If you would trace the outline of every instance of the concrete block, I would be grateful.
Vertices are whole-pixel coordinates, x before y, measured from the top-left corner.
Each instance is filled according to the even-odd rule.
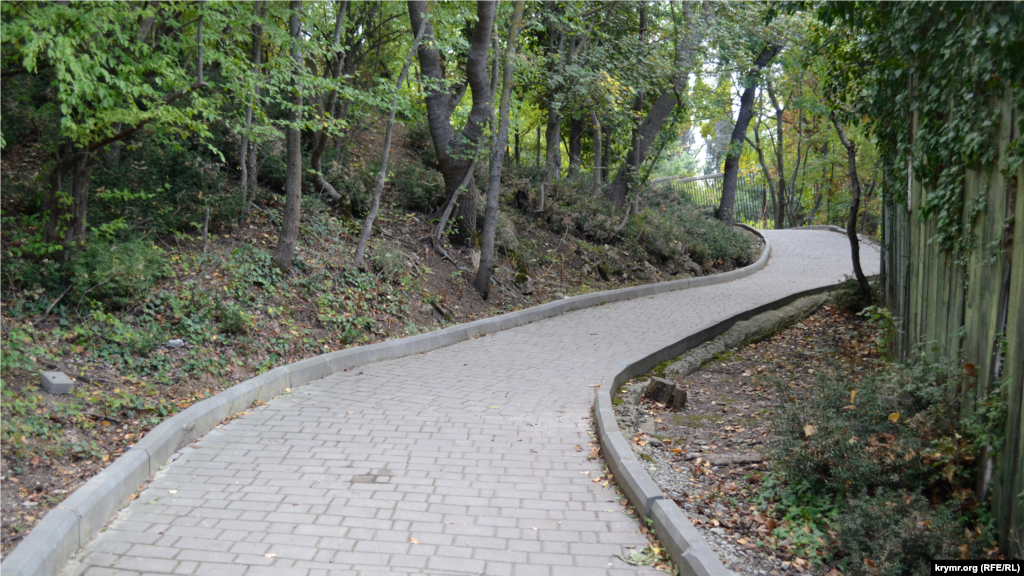
[[[662,491],[651,478],[644,467],[636,460],[619,462],[618,469],[614,471],[617,483],[637,510],[645,517],[649,516],[653,502],[664,498]]]
[[[78,551],[81,543],[79,532],[79,518],[73,510],[61,506],[50,511],[0,564],[0,572],[5,576],[55,576],[60,573],[69,557]]]
[[[684,576],[731,576],[734,574],[724,566],[717,555],[712,551],[704,538],[692,524],[681,509],[672,501],[663,499],[652,502],[651,516],[656,535]]]
[[[147,454],[133,449],[119,458],[112,464],[92,478],[61,503],[61,507],[75,511],[79,517],[80,542],[86,542],[94,535],[129,501],[129,497],[139,489],[149,478],[149,460]]]
[[[67,394],[72,390],[73,384],[72,380],[62,372],[56,371],[44,371],[40,373],[40,378],[43,389],[52,394]]]

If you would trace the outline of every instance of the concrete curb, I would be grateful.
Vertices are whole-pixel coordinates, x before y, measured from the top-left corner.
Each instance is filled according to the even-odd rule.
[[[257,400],[266,401],[284,393],[285,389],[297,387],[347,369],[434,350],[464,341],[485,333],[493,333],[585,308],[695,287],[727,282],[753,274],[766,266],[770,256],[770,243],[759,233],[747,225],[737,225],[764,238],[764,249],[756,262],[744,268],[710,276],[683,279],[576,296],[526,309],[397,340],[332,352],[273,369],[196,404],[166,420],[149,432],[125,454],[70,495],[61,505],[47,513],[31,532],[4,560],[0,568],[6,576],[57,576],[69,559],[127,503],[130,497],[178,451],[213,429],[220,421],[245,409]],[[631,477],[639,478],[636,490],[649,492],[658,488],[637,463]],[[623,456],[633,454],[622,439]]]
[[[594,417],[603,454],[619,486],[636,509],[651,519],[659,540],[684,576],[733,576],[733,572],[727,569],[677,504],[667,499],[644,467],[637,460],[628,442],[619,429],[612,405],[612,394],[623,381],[649,371],[661,362],[678,356],[724,333],[735,323],[787,305],[801,298],[838,288],[841,282],[801,291],[737,314],[725,320],[705,326],[679,341],[629,363],[620,371],[602,381],[595,398]]]
[[[845,236],[847,235],[847,231],[845,228],[833,225],[809,225],[791,229],[794,230],[826,230],[839,233]],[[877,247],[881,247],[878,242],[871,238],[858,233],[858,238],[861,242],[865,242]]]

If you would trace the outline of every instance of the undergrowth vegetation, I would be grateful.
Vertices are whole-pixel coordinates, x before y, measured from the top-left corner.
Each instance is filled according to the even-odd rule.
[[[819,376],[815,395],[802,402],[792,397],[772,423],[776,436],[772,456],[774,466],[765,479],[760,495],[763,507],[782,515],[775,535],[801,547],[813,561],[836,562],[844,574],[883,575],[928,574],[932,558],[980,558],[996,550],[995,524],[987,501],[975,492],[979,475],[1002,443],[1006,404],[1002,386],[971,414],[961,411],[963,396],[977,381],[970,364],[963,368],[931,362],[919,356],[853,382],[836,371]],[[776,380],[785,393],[789,384]]]

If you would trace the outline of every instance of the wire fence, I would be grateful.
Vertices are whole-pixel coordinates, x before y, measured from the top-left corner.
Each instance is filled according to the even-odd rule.
[[[674,193],[680,195],[700,207],[718,207],[721,200],[724,174],[717,173],[708,175],[692,177],[670,177],[653,180],[649,183],[657,187],[669,188]],[[734,208],[736,218],[748,221],[758,221],[767,216],[768,189],[763,174],[759,171],[749,171],[738,174],[736,198]]]

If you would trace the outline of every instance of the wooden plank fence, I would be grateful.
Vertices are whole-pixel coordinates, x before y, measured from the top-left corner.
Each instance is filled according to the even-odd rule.
[[[1020,421],[1024,404],[1024,167],[1008,177],[999,169],[965,173],[963,224],[976,237],[975,248],[964,263],[958,263],[929,239],[936,235],[936,222],[923,220],[919,211],[929,191],[907,173],[907,191],[888,191],[883,207],[882,224],[883,261],[882,294],[885,304],[901,322],[902,332],[896,345],[902,357],[921,347],[933,359],[944,358],[972,364],[977,369],[977,384],[964,397],[963,409],[970,411],[992,391],[998,380],[1008,381],[1008,413],[1005,443],[996,461],[991,483],[1002,550],[1008,557],[1024,557],[1024,427]],[[1011,138],[1020,137],[1017,121],[1022,111],[1012,109],[1008,97],[1000,104],[1002,122],[999,133],[1001,162]],[[984,204],[985,210],[971,220],[970,207]],[[982,473],[976,490],[984,493],[986,474]]]

